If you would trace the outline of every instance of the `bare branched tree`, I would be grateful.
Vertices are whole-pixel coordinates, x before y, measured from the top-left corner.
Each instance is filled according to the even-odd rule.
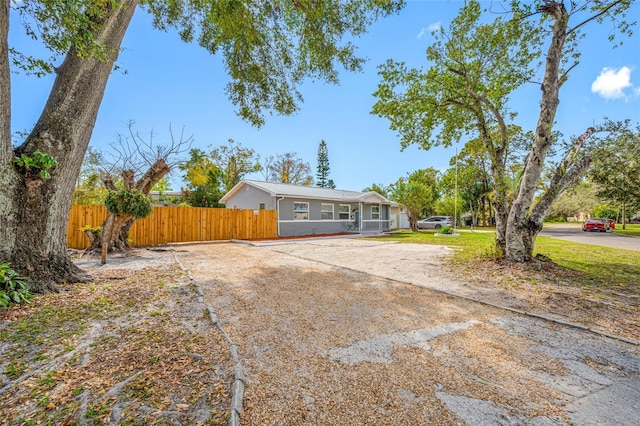
[[[137,190],[148,196],[153,186],[157,183],[182,162],[181,155],[189,150],[193,140],[193,136],[185,137],[184,126],[180,133],[179,139],[174,135],[171,125],[169,125],[170,143],[158,144],[154,141],[154,131],[150,131],[149,138],[146,139],[133,129],[135,123],[131,120],[128,124],[128,137],[120,134],[116,137],[116,141],[110,145],[112,150],[110,154],[104,156],[105,160],[100,166],[100,174],[104,186],[111,191],[117,191],[119,185],[125,190]],[[125,252],[128,247],[127,239],[135,218],[130,216],[116,213],[110,213],[103,223],[101,232],[90,230],[85,231],[91,242],[90,250],[101,249],[106,246],[106,250],[118,249]]]

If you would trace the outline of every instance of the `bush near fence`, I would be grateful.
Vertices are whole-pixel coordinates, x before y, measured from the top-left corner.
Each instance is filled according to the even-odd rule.
[[[173,207],[153,207],[153,213],[147,218],[136,220],[129,234],[133,246],[148,246],[179,242],[208,241],[220,240],[241,239],[273,238],[277,236],[277,218],[275,210],[245,210],[218,208]],[[104,205],[73,205],[70,212],[67,230],[67,244],[69,248],[82,249],[89,247],[89,239],[81,229],[86,226],[92,227],[101,226],[108,214]]]

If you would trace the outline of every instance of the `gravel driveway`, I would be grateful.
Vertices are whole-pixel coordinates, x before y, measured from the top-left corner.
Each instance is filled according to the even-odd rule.
[[[226,243],[175,245],[177,256],[204,289],[206,305],[214,307],[222,324],[238,348],[247,381],[241,424],[332,425],[500,424],[504,425],[611,424],[634,424],[640,416],[640,352],[637,346],[538,319],[523,316],[445,293],[451,291],[473,296],[473,289],[448,277],[438,265],[449,249],[423,245],[382,243],[364,240],[335,239],[260,246]]]

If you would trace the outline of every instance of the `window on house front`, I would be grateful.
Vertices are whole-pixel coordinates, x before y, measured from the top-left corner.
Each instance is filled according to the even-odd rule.
[[[264,203],[259,203],[259,210],[265,210],[266,206],[266,204]]]
[[[379,220],[380,218],[380,207],[378,206],[371,206],[371,219],[374,220]]]
[[[309,218],[309,203],[307,202],[294,202],[294,220],[308,220]]]
[[[340,204],[339,207],[339,219],[342,220],[349,220],[350,218],[350,205],[346,204]]]
[[[325,203],[321,203],[321,219],[324,220],[333,220],[334,216],[334,206],[333,204]]]

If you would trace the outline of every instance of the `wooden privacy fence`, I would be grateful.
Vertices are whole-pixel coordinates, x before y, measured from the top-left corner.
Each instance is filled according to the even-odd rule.
[[[273,210],[244,210],[220,208],[172,207],[154,207],[151,215],[144,219],[136,220],[129,234],[132,245],[145,246],[164,244],[174,242],[184,242],[241,239],[273,238],[277,236],[277,212]],[[91,227],[101,226],[108,214],[104,205],[73,205],[70,212],[67,230],[67,244],[69,248],[81,249],[89,247],[88,237],[80,229],[87,225]]]

